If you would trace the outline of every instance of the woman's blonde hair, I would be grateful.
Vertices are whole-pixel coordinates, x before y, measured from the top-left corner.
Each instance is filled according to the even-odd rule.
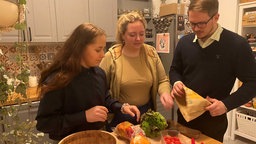
[[[217,12],[218,14],[219,4],[218,0],[191,0],[190,3],[189,8],[188,6],[188,11],[195,11],[204,12],[208,13],[208,14],[210,17],[216,14]]]
[[[127,26],[130,22],[131,23],[138,21],[141,21],[145,29],[147,23],[145,19],[140,13],[136,11],[133,11],[125,14],[122,14],[118,20],[117,24],[116,37],[116,43],[119,44],[123,44],[124,39],[123,41],[122,35],[126,32],[127,28]]]

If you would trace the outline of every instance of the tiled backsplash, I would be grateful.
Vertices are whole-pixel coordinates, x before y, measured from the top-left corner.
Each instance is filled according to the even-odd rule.
[[[58,50],[62,47],[63,43],[30,43],[26,51],[28,52],[23,52],[21,55],[25,63],[26,63],[29,65],[31,73],[31,75],[38,76],[36,77],[40,76],[40,72],[41,72],[40,66],[42,67],[49,63],[51,63],[54,57]],[[14,43],[1,43],[0,45],[0,49],[1,49],[4,55],[0,57],[1,62],[4,62],[6,66],[10,71],[14,71],[18,69],[19,69],[19,67],[16,63],[16,58],[19,53],[17,51],[15,47]]]
[[[51,42],[47,43],[30,43],[27,49],[27,52],[24,52],[22,55],[23,60],[29,65],[31,73],[31,75],[39,77],[41,72],[41,69],[51,63],[56,53],[60,50],[64,43],[58,42]],[[7,68],[11,71],[15,71],[15,70],[19,69],[19,67],[16,63],[16,58],[19,53],[17,51],[15,47],[14,43],[0,43],[0,48],[2,51],[4,55],[0,57],[0,61],[6,64]],[[107,42],[107,44],[106,48],[109,48],[112,44],[112,42]]]

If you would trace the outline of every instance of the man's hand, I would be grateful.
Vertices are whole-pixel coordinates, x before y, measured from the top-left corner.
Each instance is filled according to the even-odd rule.
[[[99,121],[103,122],[107,120],[107,116],[108,110],[106,107],[102,106],[95,106],[91,108],[90,109],[85,111],[86,117],[87,122],[99,122]]]
[[[160,95],[160,100],[165,109],[168,110],[173,107],[174,102],[173,101],[173,97],[168,93],[164,93]]]
[[[176,83],[175,81],[173,88],[171,92],[171,96],[174,97],[178,97],[176,96],[181,97],[185,96],[185,92],[184,87],[185,86],[181,81],[177,81]]]
[[[211,98],[208,96],[205,98],[212,103],[210,106],[206,107],[206,111],[207,110],[210,112],[211,116],[218,116],[223,114],[227,112],[227,109],[223,102],[213,98]]]

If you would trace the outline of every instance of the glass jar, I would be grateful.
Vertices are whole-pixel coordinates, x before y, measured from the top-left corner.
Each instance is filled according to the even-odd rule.
[[[253,102],[252,106],[253,104],[253,108],[256,108],[256,97],[254,97],[252,101]]]

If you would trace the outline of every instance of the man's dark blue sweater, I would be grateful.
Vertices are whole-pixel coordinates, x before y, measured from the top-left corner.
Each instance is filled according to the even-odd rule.
[[[193,42],[196,34],[190,34],[182,38],[177,45],[174,56],[169,75],[172,86],[177,81],[182,81],[185,85],[204,97],[208,96],[222,101],[225,105],[228,111],[229,111],[246,103],[256,96],[256,63],[250,46],[244,38],[233,32],[223,29],[219,41],[215,41],[206,48],[201,47],[198,42]],[[188,127],[200,130],[205,134],[218,140],[221,141],[227,127],[227,119],[226,114],[218,116],[212,117],[208,111],[199,117],[189,122],[186,122],[180,112],[178,110],[178,122]],[[244,83],[242,85],[238,90],[231,94],[230,93],[237,78]]]
[[[205,48],[201,48],[198,42],[193,42],[195,35],[191,34],[184,37],[180,40],[175,50],[174,58],[170,70],[170,79],[172,85],[177,81],[182,81],[185,85],[204,97],[209,96],[217,99],[223,101],[223,102],[229,111],[249,101],[256,96],[256,63],[249,44],[244,38],[228,30],[224,29],[221,34],[219,42],[215,40],[212,44]],[[237,91],[230,95],[233,86],[236,78],[243,82],[243,85]]]

